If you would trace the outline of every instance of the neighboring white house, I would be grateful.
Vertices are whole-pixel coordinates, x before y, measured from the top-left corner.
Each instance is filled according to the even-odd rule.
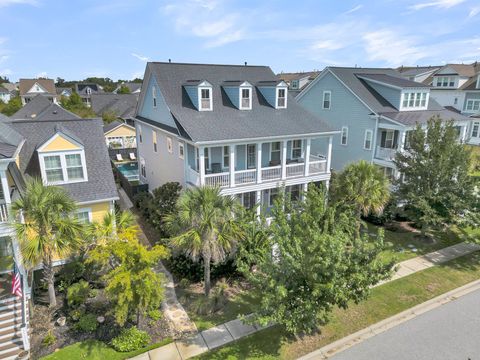
[[[19,79],[19,94],[22,100],[22,105],[26,104],[38,95],[46,97],[50,102],[57,103],[58,97],[54,82],[52,79],[41,78],[37,79]]]
[[[471,138],[468,129],[472,119],[457,112],[444,108],[432,98],[429,86],[405,79],[394,69],[327,67],[297,98],[300,104],[310,111],[326,120],[331,127],[341,129],[341,134],[334,139],[332,165],[335,170],[341,170],[349,163],[361,160],[365,160],[381,166],[387,175],[394,177],[399,175],[393,162],[396,152],[408,147],[409,131],[413,130],[417,124],[425,125],[432,116],[439,116],[445,120],[453,119],[458,129],[460,141],[467,141]],[[312,149],[316,149],[316,144],[312,144]]]
[[[11,92],[7,89],[0,85],[0,101],[1,101],[5,103],[9,102],[11,98]]]
[[[288,93],[287,83],[278,80],[270,68],[265,66],[212,65],[151,62],[147,64],[135,120],[140,174],[141,181],[148,183],[151,190],[171,181],[178,181],[183,187],[202,186],[219,186],[223,195],[236,195],[247,208],[259,203],[268,211],[279,192],[283,187],[295,198],[312,182],[328,182],[330,178],[330,166],[332,138],[339,131],[334,131],[323,121],[302,108]],[[319,144],[313,153],[311,144],[314,140]]]

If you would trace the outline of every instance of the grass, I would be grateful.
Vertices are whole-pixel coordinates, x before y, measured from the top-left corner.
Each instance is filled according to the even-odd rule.
[[[373,289],[370,298],[357,305],[353,304],[346,310],[336,309],[333,313],[330,322],[322,328],[320,333],[300,338],[295,338],[287,334],[278,326],[258,332],[224,347],[204,354],[196,358],[201,360],[212,359],[294,359],[375,323],[465,284],[478,279],[480,275],[480,253],[477,252],[411,275],[386,284]]]
[[[88,340],[76,343],[65,347],[56,352],[53,353],[42,358],[42,360],[82,360],[86,359],[93,360],[121,360],[133,357],[148,351],[165,345],[173,341],[170,339],[166,339],[161,342],[149,346],[132,352],[127,352],[123,353],[115,351],[113,348],[102,342],[97,340]]]

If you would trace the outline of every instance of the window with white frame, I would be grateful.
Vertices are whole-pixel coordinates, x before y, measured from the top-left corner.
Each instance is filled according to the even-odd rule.
[[[152,86],[152,95],[153,107],[156,108],[157,104],[156,90],[155,86]]]
[[[41,154],[40,157],[42,174],[45,181],[50,184],[56,184],[86,181],[86,166],[83,152],[77,152],[68,152],[52,154]]]
[[[279,189],[277,188],[273,188],[266,191],[268,191],[269,207],[274,206],[275,200],[278,198],[279,194]]]
[[[474,112],[480,110],[480,99],[468,99],[466,103],[466,111]]]
[[[277,108],[286,108],[286,89],[284,88],[279,88],[281,89],[277,89]]]
[[[298,89],[299,87],[299,81],[297,80],[292,80],[291,83],[291,88],[294,89]]]
[[[152,138],[153,148],[154,152],[157,152],[157,134],[155,130],[152,130]]]
[[[403,93],[402,108],[425,108],[427,105],[427,92],[405,92],[407,93]]]
[[[240,104],[240,109],[251,109],[251,89],[249,88],[241,88],[240,91],[241,95]]]
[[[348,127],[344,126],[341,130],[341,145],[347,145],[348,143]]]
[[[381,139],[380,146],[383,148],[393,149],[396,147],[395,140],[395,130],[383,130],[381,134]]]
[[[184,159],[184,144],[180,142],[179,143],[179,157],[180,159]]]
[[[92,222],[92,218],[91,209],[87,208],[82,208],[77,210],[76,215],[77,219],[82,223],[86,224]]]
[[[247,169],[251,169],[256,167],[256,144],[248,144],[247,147]]]
[[[281,158],[281,143],[279,142],[273,142],[271,143],[270,154],[270,160],[271,162],[276,164],[280,164]]]
[[[228,168],[230,165],[230,160],[229,162],[230,156],[230,151],[229,146],[223,146],[223,168]]]
[[[364,149],[367,150],[371,150],[372,148],[373,131],[371,130],[367,130],[365,131],[364,144]]]
[[[455,76],[436,76],[435,79],[434,85],[437,87],[454,87],[455,85]]]
[[[330,109],[331,107],[331,91],[324,91],[323,94],[323,99],[322,108],[325,109]]]
[[[476,138],[480,138],[480,121],[474,121],[472,125],[471,137]]]
[[[212,108],[212,104],[211,89],[209,88],[201,88],[200,91],[200,110],[211,110]]]
[[[302,157],[302,147],[303,143],[302,140],[298,139],[292,141],[291,154],[291,158],[294,159],[298,159]]]
[[[172,139],[171,137],[167,137],[167,149],[170,154],[174,153],[173,152],[173,144]]]

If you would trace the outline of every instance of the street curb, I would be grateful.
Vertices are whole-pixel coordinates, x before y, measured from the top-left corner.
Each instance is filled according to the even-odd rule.
[[[480,289],[480,280],[476,280],[463,286],[450,291],[402,312],[379,322],[336,341],[325,346],[299,358],[297,360],[327,359],[349,348],[370,338],[416,317],[422,314],[446,304],[472,292]]]

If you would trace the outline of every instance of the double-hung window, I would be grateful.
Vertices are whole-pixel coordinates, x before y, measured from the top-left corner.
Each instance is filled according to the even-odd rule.
[[[87,224],[85,223],[90,223],[92,219],[91,218],[91,210],[86,208],[82,209],[79,209],[76,214],[77,219],[82,223]]]
[[[60,155],[55,155],[51,156],[46,156],[43,158],[45,167],[46,179],[48,183],[55,183],[64,181],[63,171],[61,163],[61,159]]]
[[[472,129],[471,136],[475,138],[480,138],[480,121],[475,121],[477,122],[473,122],[472,127]]]
[[[274,163],[278,163],[279,165],[281,158],[281,143],[279,142],[273,142],[271,143],[270,160]]]
[[[324,91],[323,94],[323,101],[322,108],[325,109],[330,109],[331,107],[331,91]]]
[[[251,169],[256,167],[256,144],[248,144],[247,147],[247,169]]]
[[[277,108],[285,108],[286,106],[286,89],[278,89],[277,92]]]
[[[348,127],[344,126],[341,130],[341,145],[347,145],[348,143]]]
[[[300,140],[293,140],[292,143],[292,147],[291,158],[293,159],[297,159],[302,157],[302,140],[298,139]]]
[[[242,88],[241,91],[241,109],[251,109],[251,89],[249,88]]]
[[[200,109],[203,110],[211,110],[211,89],[209,88],[202,88],[200,92],[201,96],[200,103]]]
[[[85,161],[83,156],[83,152],[73,152],[67,153],[53,154],[49,155],[45,154],[40,156],[41,166],[43,169],[43,175],[45,183],[53,184],[86,181],[86,170]]]
[[[480,110],[480,99],[476,100],[477,99],[469,99],[468,101],[467,99],[466,109],[467,111],[471,111],[476,112]]]
[[[230,151],[229,146],[223,146],[223,168],[229,168],[230,164]]]
[[[71,154],[65,155],[66,165],[68,180],[71,181],[83,180],[84,179],[83,168],[82,162],[81,155],[77,153],[78,154]]]
[[[152,96],[153,106],[155,109],[157,105],[156,90],[155,86],[154,85],[152,88]]]
[[[157,152],[157,134],[155,130],[152,130],[152,136],[153,148],[154,152]]]
[[[371,150],[372,148],[373,131],[371,130],[366,130],[365,132],[364,145],[364,149],[367,150]]]

